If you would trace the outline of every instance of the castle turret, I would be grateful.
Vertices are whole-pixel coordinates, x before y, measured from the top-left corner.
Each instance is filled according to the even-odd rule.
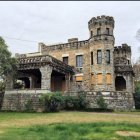
[[[103,16],[94,17],[88,22],[88,26],[90,34],[89,42],[90,48],[91,67],[90,71],[93,78],[91,79],[95,79],[92,88],[94,90],[102,90],[104,91],[113,90],[111,91],[115,90],[114,77],[114,60],[113,62],[114,43],[115,41],[113,33],[114,25],[114,21],[113,17],[103,15]]]
[[[118,64],[123,64],[130,65],[131,63],[131,47],[126,44],[122,44],[122,46],[115,47],[114,50],[114,58],[115,62],[113,63]]]
[[[97,18],[93,17],[88,23],[88,27],[90,32],[90,39],[97,40],[102,40],[100,39],[106,40],[110,40],[108,39],[114,40],[113,32],[114,26],[114,21],[113,17],[108,16],[104,16],[104,15],[102,16],[98,16]]]

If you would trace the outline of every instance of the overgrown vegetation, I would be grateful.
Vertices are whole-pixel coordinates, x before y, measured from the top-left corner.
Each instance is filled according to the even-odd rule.
[[[97,100],[97,104],[99,108],[99,109],[104,110],[108,109],[107,108],[107,103],[105,103],[105,101],[103,97],[104,96],[98,96]]]
[[[0,81],[0,92],[4,92],[5,88],[5,85],[4,81]]]
[[[63,102],[63,98],[61,94],[59,93],[46,93],[48,94],[44,94],[39,98],[41,99],[39,99],[41,103],[42,103],[44,107],[44,111],[47,112],[56,112],[60,110],[61,105]]]
[[[40,102],[45,106],[44,111],[47,112],[55,112],[59,111],[63,109],[68,110],[83,110],[87,107],[88,103],[86,100],[86,98],[85,94],[81,93],[78,94],[78,96],[62,96],[62,94],[60,93],[50,93],[46,94],[42,94],[42,96],[40,98]]]
[[[64,102],[65,104],[64,105],[66,110],[85,110],[86,109],[88,105],[88,101],[86,99],[86,95],[84,93],[80,92],[79,94],[78,92],[78,96],[65,96],[64,98]]]
[[[34,112],[35,111],[33,107],[33,100],[32,99],[28,99],[25,103],[25,111],[28,112]]]
[[[134,93],[135,107],[136,109],[140,109],[140,81],[136,81],[135,84],[135,93]]]
[[[6,87],[4,86],[6,82],[6,76],[9,75],[13,75],[11,76],[16,77],[17,70],[18,66],[18,62],[17,61],[14,57],[13,58],[11,53],[8,49],[8,47],[5,42],[3,38],[1,36],[0,39],[0,80],[2,80],[2,81],[1,85],[2,84],[0,91],[2,88],[2,90]]]

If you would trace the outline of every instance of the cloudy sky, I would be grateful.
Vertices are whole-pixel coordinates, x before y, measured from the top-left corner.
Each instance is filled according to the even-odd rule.
[[[80,40],[85,40],[89,38],[88,22],[92,17],[97,16],[104,15],[113,16],[115,20],[115,30],[114,28],[115,44],[117,46],[126,43],[131,46],[132,50],[132,58],[135,59],[140,56],[140,52],[137,47],[140,47],[140,42],[136,38],[136,34],[140,26],[140,1],[135,2],[131,1],[116,1],[108,2],[98,1],[100,2],[94,1],[87,1],[89,2],[79,1],[74,2],[66,1],[60,1],[56,2],[46,1],[39,2],[41,1],[24,1],[20,2],[16,1],[10,2],[11,1],[4,2],[0,1],[0,34],[5,40],[8,45],[10,50],[13,54],[16,53],[25,53],[36,52],[38,49],[38,42],[43,42],[47,44],[51,44],[61,42],[67,42],[68,38],[76,37]]]

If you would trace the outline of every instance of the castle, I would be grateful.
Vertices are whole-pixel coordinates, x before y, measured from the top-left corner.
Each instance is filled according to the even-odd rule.
[[[126,44],[122,44],[122,46],[114,46],[115,41],[114,34],[114,21],[113,17],[106,16],[102,16],[94,17],[88,22],[89,34],[89,39],[81,41],[78,41],[78,38],[74,38],[68,39],[67,43],[56,44],[52,45],[46,45],[43,43],[39,43],[38,52],[27,54],[15,54],[19,61],[18,79],[23,81],[26,89],[38,89],[50,92],[60,91],[64,94],[71,93],[75,93],[80,91],[101,93],[105,95],[108,94],[119,95],[121,92],[121,97],[129,95],[131,98],[134,91],[134,75],[131,63],[131,47]],[[7,91],[13,89],[12,75],[10,74],[7,78],[7,83],[6,87]],[[127,105],[131,104],[131,109],[133,105],[129,101]]]

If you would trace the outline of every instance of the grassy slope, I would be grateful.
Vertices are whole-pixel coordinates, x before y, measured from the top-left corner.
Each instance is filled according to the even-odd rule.
[[[0,139],[5,140],[5,139],[10,140],[16,140],[14,139],[21,140],[28,140],[57,140],[61,139],[68,140],[91,140],[95,139],[96,140],[100,139],[102,140],[111,139],[126,140],[131,140],[140,139],[139,137],[122,137],[115,134],[116,130],[123,130],[140,131],[140,112],[129,113],[103,113],[75,112],[71,112],[49,113],[2,113],[1,111],[0,116]],[[57,124],[60,123],[62,124]]]

